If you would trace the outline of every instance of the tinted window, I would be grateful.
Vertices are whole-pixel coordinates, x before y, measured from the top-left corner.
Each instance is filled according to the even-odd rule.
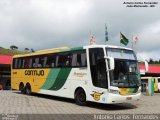
[[[38,66],[39,61],[39,57],[34,57],[32,60],[32,68],[37,68]]]
[[[13,66],[11,66],[15,69],[18,68],[18,59],[13,59]]]
[[[47,57],[45,56],[40,56],[39,59],[38,67],[40,68],[44,68],[46,65]]]
[[[26,68],[24,69],[28,68],[31,68],[32,66],[32,59],[30,58],[25,58],[23,59],[22,68]]]
[[[46,62],[44,67],[48,68],[52,67],[50,68],[56,67],[56,55],[50,54],[46,56],[45,59],[46,61],[44,62]]]
[[[78,52],[74,52],[72,55],[72,61],[71,66],[74,67],[86,67],[87,65],[86,53],[83,51],[76,51]]]
[[[22,59],[18,59],[18,67],[16,68],[21,68],[22,64]]]
[[[13,68],[16,69],[21,69],[38,68],[50,68],[59,67],[57,68],[66,67],[86,67],[87,65],[87,59],[85,50],[80,50],[82,51],[63,52],[61,53],[51,54],[41,55],[29,57],[17,58],[13,60]]]
[[[67,53],[60,53],[59,55],[58,53],[57,60],[57,67],[69,67],[71,62],[71,54]]]
[[[102,48],[91,48],[90,47],[89,52],[90,67],[92,80],[94,86],[102,88],[108,88],[108,80],[106,70],[106,65],[104,57],[104,52]]]

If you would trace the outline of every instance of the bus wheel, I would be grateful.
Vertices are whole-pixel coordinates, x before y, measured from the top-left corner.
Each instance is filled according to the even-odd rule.
[[[86,105],[86,95],[83,89],[78,89],[75,94],[75,98],[76,104],[83,106]]]
[[[30,95],[32,93],[30,84],[28,83],[27,82],[25,89],[27,95]]]
[[[23,83],[20,83],[19,87],[19,91],[20,90],[22,94],[25,94],[25,88]]]

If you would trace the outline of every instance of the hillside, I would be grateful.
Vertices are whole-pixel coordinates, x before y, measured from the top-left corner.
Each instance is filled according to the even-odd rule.
[[[7,49],[0,47],[0,54],[3,55],[12,55],[23,54],[26,53],[21,51],[15,50],[13,50]]]

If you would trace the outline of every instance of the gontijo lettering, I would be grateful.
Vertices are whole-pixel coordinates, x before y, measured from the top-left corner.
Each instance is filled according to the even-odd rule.
[[[32,76],[44,76],[44,70],[25,70],[25,75]]]

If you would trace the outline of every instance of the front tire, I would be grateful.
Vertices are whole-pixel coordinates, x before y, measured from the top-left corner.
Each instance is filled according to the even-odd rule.
[[[82,89],[78,89],[75,94],[75,98],[76,104],[80,105],[81,106],[85,106],[87,104],[86,99],[86,95],[84,90]]]

